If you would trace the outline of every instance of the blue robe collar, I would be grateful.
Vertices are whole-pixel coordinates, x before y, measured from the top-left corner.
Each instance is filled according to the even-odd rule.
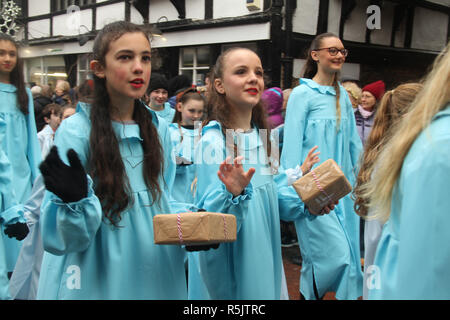
[[[10,92],[13,93],[17,91],[17,89],[14,85],[0,82],[0,91],[6,92]]]
[[[303,78],[300,79],[300,84],[304,84],[310,88],[319,92],[319,93],[326,94],[336,95],[336,92],[333,86],[326,86],[320,85],[311,79]]]

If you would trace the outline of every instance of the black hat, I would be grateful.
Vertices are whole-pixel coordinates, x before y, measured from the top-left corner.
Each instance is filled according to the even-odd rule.
[[[168,82],[166,78],[161,74],[157,73],[152,73],[149,85],[147,92],[148,93],[150,94],[153,91],[159,89],[165,89],[167,92],[168,90]]]
[[[182,74],[174,77],[169,80],[169,96],[172,96],[187,88],[191,87],[192,83],[191,78],[184,74]]]

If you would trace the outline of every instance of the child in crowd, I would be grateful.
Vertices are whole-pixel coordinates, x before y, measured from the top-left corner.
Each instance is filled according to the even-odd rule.
[[[447,270],[450,260],[449,237],[450,219],[448,207],[450,172],[450,43],[436,59],[433,68],[423,84],[423,88],[417,96],[409,110],[392,133],[392,137],[381,152],[373,166],[376,172],[367,184],[363,197],[368,200],[367,205],[372,218],[385,222],[375,255],[373,271],[370,275],[369,299],[450,299],[450,275]]]
[[[193,128],[196,121],[200,126],[202,119],[205,106],[205,101],[202,95],[192,88],[180,93],[177,95],[176,112],[173,121],[169,127],[171,134],[171,138],[176,156],[177,168],[175,181],[172,192],[174,199],[182,202],[193,203],[193,194],[192,189],[195,176],[195,167],[193,166],[194,160],[193,160],[195,144],[200,138],[201,128]]]
[[[232,48],[219,55],[211,79],[211,91],[209,95],[210,112],[203,128],[202,137],[196,148],[194,160],[196,167],[197,180],[195,196],[195,205],[208,211],[235,214],[237,223],[237,241],[230,243],[222,243],[217,250],[199,251],[196,260],[189,260],[189,270],[195,269],[201,280],[189,277],[189,297],[196,299],[277,299],[287,294],[286,289],[282,290],[284,274],[282,263],[280,239],[280,216],[287,220],[292,220],[300,216],[311,217],[292,187],[288,187],[286,176],[283,172],[274,177],[277,159],[274,155],[279,144],[270,141],[270,130],[260,98],[264,89],[263,70],[260,59],[253,51],[243,48]],[[309,169],[318,159],[309,158],[305,160]],[[330,205],[321,213],[328,213],[335,205]]]
[[[153,240],[153,215],[174,212],[169,197],[175,175],[175,169],[168,125],[140,101],[149,83],[151,70],[151,50],[148,36],[139,26],[123,21],[107,24],[98,34],[93,45],[93,59],[90,64],[94,77],[93,104],[79,103],[77,113],[63,121],[55,136],[55,146],[40,167],[47,190],[42,206],[41,227],[45,252],[42,264],[37,299],[187,299],[187,290],[183,264],[184,249],[179,246],[154,245]]]
[[[1,145],[4,161],[9,162],[7,178],[0,180],[0,190],[8,193],[0,213],[1,233],[5,247],[6,267],[9,277],[14,269],[21,244],[20,240],[27,235],[28,229],[23,216],[23,205],[30,195],[33,183],[38,174],[38,167],[41,157],[35,122],[32,96],[30,90],[25,87],[22,61],[18,55],[18,47],[13,38],[6,34],[0,32],[0,118],[4,123]]]
[[[45,106],[42,112],[44,117],[44,121],[48,124],[38,133],[38,138],[41,148],[42,158],[45,158],[48,153],[53,145],[54,136],[57,128],[58,128],[61,122],[62,113],[62,109],[60,105],[56,104],[50,104]]]
[[[173,118],[175,113],[175,110],[171,108],[168,102],[168,83],[164,76],[157,73],[153,73],[151,77],[150,84],[147,90],[146,97],[147,103],[150,108],[157,113],[157,115],[165,119],[168,123],[172,123]]]
[[[304,74],[299,86],[293,89],[288,102],[284,130],[284,139],[281,163],[284,168],[293,168],[305,158],[312,146],[317,145],[323,160],[334,159],[341,168],[347,179],[353,184],[355,180],[355,171],[362,146],[356,128],[352,107],[346,91],[339,83],[338,78],[348,52],[338,37],[331,33],[317,35],[311,44],[306,63]],[[347,194],[330,214],[312,219],[300,217],[295,222],[302,258],[300,289],[301,295],[307,299],[321,299],[327,291],[335,292],[336,299],[356,299],[362,295],[362,281],[363,277],[361,269],[359,243],[359,218],[354,212],[352,199]]]
[[[417,83],[410,83],[401,85],[394,89],[387,92],[382,99],[378,108],[371,133],[368,138],[362,156],[362,161],[353,192],[355,200],[354,204],[356,213],[364,218],[371,216],[368,212],[367,201],[362,194],[365,184],[370,181],[374,169],[373,165],[376,161],[385,144],[392,138],[392,130],[396,125],[408,111],[417,94],[421,91],[422,85]],[[377,220],[365,220],[365,227],[364,236],[365,244],[364,267],[364,290],[363,298],[367,300],[367,282],[370,268],[373,264],[376,249],[383,225]]]

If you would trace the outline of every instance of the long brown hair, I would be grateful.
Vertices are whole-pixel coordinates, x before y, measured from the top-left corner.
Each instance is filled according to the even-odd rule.
[[[354,207],[357,214],[363,217],[367,216],[368,211],[367,200],[361,193],[364,188],[364,184],[370,180],[373,170],[373,166],[384,145],[388,142],[391,137],[391,130],[409,109],[416,96],[422,88],[422,85],[418,83],[401,84],[393,90],[387,92],[380,102],[379,107],[375,116],[373,127],[364,147],[364,152],[362,156],[362,161],[355,187],[353,191],[353,196],[355,200]]]
[[[121,219],[121,212],[128,208],[133,201],[131,189],[119,148],[119,143],[112,126],[110,99],[106,87],[106,80],[94,75],[94,93],[90,116],[92,127],[90,135],[90,174],[95,178],[95,192],[101,203],[105,217],[115,226]],[[150,112],[139,100],[135,100],[133,118],[139,126],[140,134],[143,140],[142,145],[144,154],[143,169],[144,180],[152,196],[153,202],[161,200],[161,191],[158,178],[162,175],[164,165],[163,152],[156,127],[152,122],[152,116]],[[95,40],[93,50],[93,59],[98,61],[102,66],[106,67],[105,57],[109,49],[110,43],[117,40],[124,34],[141,32],[148,38],[146,32],[137,25],[123,21],[118,21],[105,26],[98,34]]]
[[[212,120],[218,121],[221,125],[223,134],[226,138],[226,130],[231,128],[233,114],[224,94],[219,93],[214,86],[215,79],[222,79],[226,57],[235,50],[248,50],[252,52],[250,49],[238,47],[233,47],[225,51],[217,58],[216,63],[212,70],[210,80],[211,85],[208,94],[208,116],[204,123],[204,126]],[[271,154],[271,144],[266,142],[270,142],[270,127],[267,121],[267,112],[260,100],[252,109],[252,113],[251,122],[256,125],[258,129],[265,129],[267,133],[266,139],[262,139],[265,145],[268,157],[270,158]],[[226,147],[230,150],[233,148],[236,154],[236,145]],[[225,139],[228,141],[232,141],[232,139]]]
[[[328,38],[339,38],[338,36],[332,33],[323,33],[316,36],[313,40],[307,53],[305,65],[304,65],[302,75],[303,78],[311,79],[317,74],[318,70],[317,62],[312,59],[311,52],[320,48],[322,43],[323,39]],[[340,94],[341,94],[339,84],[340,73],[338,72],[334,74],[333,83],[333,87],[336,93],[336,104],[337,126],[337,130],[339,130],[339,126],[341,117]]]
[[[8,41],[12,43],[15,47],[17,52],[17,61],[16,65],[13,69],[10,74],[10,80],[11,84],[15,86],[17,91],[17,100],[18,106],[21,112],[26,115],[29,113],[28,107],[29,101],[29,97],[26,91],[23,72],[23,62],[19,55],[19,49],[18,45],[14,39],[10,36],[6,34],[0,32],[0,41]]]

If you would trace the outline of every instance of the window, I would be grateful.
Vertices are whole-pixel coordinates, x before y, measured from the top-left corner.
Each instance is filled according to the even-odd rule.
[[[191,78],[193,84],[200,86],[204,85],[205,78],[210,68],[210,50],[208,46],[198,47],[184,48],[180,50],[180,64],[179,73],[184,74]]]
[[[26,60],[27,72],[27,79],[29,83],[43,84],[47,84],[54,88],[56,84],[57,80],[67,80],[67,75],[65,69],[65,65],[64,61],[63,56],[47,56],[43,57],[28,59]]]
[[[78,64],[77,62],[78,67],[77,80],[77,85],[81,85],[84,81],[92,78],[90,75],[90,68],[89,66],[91,58],[91,54],[87,53],[83,54],[78,55]]]
[[[51,10],[52,12],[65,10],[72,5],[75,5],[81,7],[92,4],[96,4],[96,0],[51,0]]]

